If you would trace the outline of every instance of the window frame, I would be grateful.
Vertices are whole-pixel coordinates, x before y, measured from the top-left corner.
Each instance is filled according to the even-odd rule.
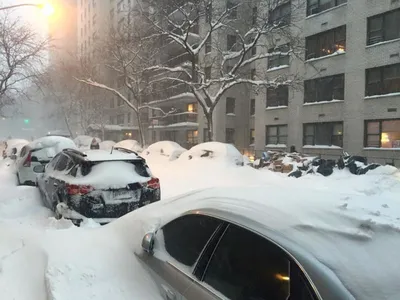
[[[266,108],[272,107],[287,106],[288,106],[289,100],[289,86],[287,85],[280,85],[275,88],[271,87],[267,88],[266,103]],[[275,93],[271,94],[273,90],[274,92]]]
[[[235,114],[236,112],[236,99],[233,97],[226,97],[226,109],[225,111],[226,115],[231,114]]]
[[[198,142],[198,130],[187,130],[186,133],[186,140],[188,144],[192,145],[196,145]]]
[[[249,132],[249,145],[254,145],[255,143],[255,129],[253,128],[251,128]]]
[[[234,144],[235,142],[235,128],[226,128],[225,131],[225,142],[228,144]],[[231,133],[232,137],[232,140],[228,139],[228,137]]]
[[[390,94],[392,93],[396,93],[400,92],[400,63],[394,63],[396,64],[391,64],[373,68],[365,69],[365,97],[370,97]],[[386,78],[388,72],[384,72],[390,68],[397,69],[398,77],[392,78]],[[396,81],[397,78],[398,89],[391,90],[388,87],[387,81]],[[374,72],[379,73],[379,81],[370,81],[371,73]]]
[[[285,2],[280,4],[273,9],[269,11],[268,19],[268,23],[270,24],[274,24],[278,22],[277,28],[278,28],[289,25],[291,21],[291,0],[289,0]],[[284,14],[284,9],[288,7],[287,6],[289,7],[288,11],[290,11],[288,13]]]
[[[226,47],[228,52],[235,52],[237,49],[237,36],[233,34],[227,34]],[[231,43],[232,42],[234,43]]]
[[[250,116],[255,116],[256,107],[255,98],[251,98],[250,101],[250,109],[249,107]]]
[[[286,124],[281,124],[277,125],[266,125],[265,128],[265,145],[276,145],[283,144],[287,145],[288,131],[288,125]],[[269,135],[269,129],[271,128],[275,128],[275,126],[277,131],[276,135]],[[277,143],[271,143],[268,139],[272,137],[276,137],[277,141]],[[280,134],[280,129],[284,128],[285,126],[286,128],[286,134]],[[286,143],[282,143],[281,139],[284,138],[285,142]]]
[[[398,33],[397,34],[398,36],[394,38],[387,38],[387,31],[390,30],[386,27],[387,25],[387,19],[389,15],[393,14],[396,15],[397,13],[399,18],[396,19],[398,23],[399,28],[400,26],[400,8],[396,8],[377,15],[371,16],[367,18],[367,40],[366,42],[367,46],[373,45],[378,43],[399,39],[400,37],[400,28]],[[378,30],[371,31],[371,23],[375,20],[380,20],[380,29]],[[375,38],[372,33],[377,33],[375,32],[380,32],[380,39],[376,41],[371,42],[371,39]]]
[[[345,3],[347,3],[347,0],[331,0],[331,3],[333,3],[333,6],[328,8],[322,9],[321,11],[320,6],[321,6],[320,1],[322,0],[314,0],[315,4],[312,4],[316,7],[315,8],[311,8],[309,7],[313,5],[310,5],[311,0],[307,0],[307,9],[306,7],[307,16],[318,14],[330,9],[336,7]],[[313,13],[311,13],[312,9],[317,9],[317,11]]]
[[[347,25],[343,25],[306,37],[305,60],[315,59],[331,55],[335,53],[339,50],[343,48],[344,52],[346,51],[347,33]],[[324,53],[323,51],[325,48],[329,48],[325,51],[329,53]],[[339,36],[343,33],[343,37]]]
[[[388,119],[373,119],[365,120],[364,123],[364,147],[367,148],[371,148],[390,149],[400,149],[398,148],[382,148],[382,144],[383,122],[398,121],[400,122],[400,118],[392,118]],[[374,133],[369,134],[368,131],[368,124],[370,123],[379,123],[379,132],[378,134]],[[368,137],[371,136],[378,136],[379,138],[379,147],[369,146],[368,143]],[[400,128],[399,131],[400,133]]]
[[[330,102],[334,100],[345,100],[345,74],[343,73],[329,76],[321,77],[304,81],[304,103]],[[339,91],[343,99],[335,99],[334,94]],[[325,98],[328,92],[332,92],[332,99]],[[326,83],[330,80],[332,82],[328,85],[329,89],[325,87],[324,82]],[[339,84],[335,85],[334,84],[336,80]],[[321,94],[325,95],[321,99]]]
[[[329,122],[307,123],[303,123],[303,146],[314,146],[318,145],[327,146],[336,146],[342,148],[343,148],[344,126],[344,125],[343,121],[338,121],[334,122]],[[322,126],[323,125],[329,125],[331,126],[330,131],[331,131],[330,136],[330,143],[329,145],[325,145],[320,143],[316,143],[317,129],[318,125]],[[336,125],[341,125],[342,129],[342,131],[341,129],[342,134],[334,134],[334,129]],[[334,145],[333,142],[335,137],[341,137],[341,145]],[[306,134],[306,127],[309,126],[313,126],[313,134]],[[311,137],[312,139],[312,144],[310,144],[306,143],[306,139]]]
[[[278,55],[274,55],[268,56],[267,70],[268,70],[282,66],[289,65],[290,63],[290,56],[289,54],[285,55],[281,54],[276,54]],[[290,45],[291,44],[287,43],[269,49],[267,53],[282,52],[289,52],[290,50]],[[288,51],[284,51],[286,47],[288,47]]]

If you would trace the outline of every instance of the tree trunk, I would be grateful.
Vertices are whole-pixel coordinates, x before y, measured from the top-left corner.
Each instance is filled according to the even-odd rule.
[[[205,114],[207,121],[207,133],[208,141],[213,141],[214,139],[213,122],[213,116],[212,111],[206,113]]]
[[[74,136],[69,123],[67,116],[64,114],[64,120],[67,127],[67,129],[72,139],[73,137],[74,139]]]
[[[141,121],[141,118],[139,110],[136,114],[138,124],[138,128],[140,141],[141,146],[144,147],[146,143],[145,135],[144,134],[143,125]]]

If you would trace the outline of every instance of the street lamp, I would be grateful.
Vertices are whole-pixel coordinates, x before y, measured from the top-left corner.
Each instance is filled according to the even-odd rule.
[[[53,14],[54,13],[54,9],[53,6],[49,3],[36,4],[32,3],[24,3],[20,4],[12,5],[10,6],[0,7],[0,11],[2,10],[6,10],[21,7],[28,6],[32,6],[40,9],[45,16],[49,16]]]

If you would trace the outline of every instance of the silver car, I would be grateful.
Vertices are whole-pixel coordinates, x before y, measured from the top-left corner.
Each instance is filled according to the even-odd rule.
[[[240,300],[339,300],[356,299],[351,294],[331,271],[295,243],[284,238],[282,233],[267,228],[262,222],[257,222],[247,217],[244,209],[242,214],[230,212],[228,203],[226,209],[200,209],[189,211],[168,223],[154,232],[150,232],[145,235],[142,242],[143,252],[137,255],[147,267],[157,283],[164,298],[170,300],[192,299],[197,300],[225,299]]]

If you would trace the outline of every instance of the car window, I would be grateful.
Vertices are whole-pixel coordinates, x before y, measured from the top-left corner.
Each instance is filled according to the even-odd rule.
[[[69,161],[70,159],[66,155],[62,154],[61,154],[60,158],[59,158],[57,163],[55,167],[55,170],[60,171],[62,171],[66,169]]]
[[[285,252],[275,245],[262,237],[249,231],[230,224],[217,247],[204,276],[204,282],[230,299],[275,300],[287,300],[290,292],[290,261]]]
[[[20,157],[24,157],[27,152],[27,147],[25,146],[21,149],[20,156]]]
[[[58,154],[52,159],[48,165],[48,168],[54,169],[57,163],[59,158],[60,158],[61,154],[62,153]]]
[[[222,221],[207,216],[199,215],[187,215],[176,219],[164,226],[162,230],[164,238],[165,248],[169,255],[179,262],[187,266],[194,266],[203,249],[210,238],[222,222]]]

